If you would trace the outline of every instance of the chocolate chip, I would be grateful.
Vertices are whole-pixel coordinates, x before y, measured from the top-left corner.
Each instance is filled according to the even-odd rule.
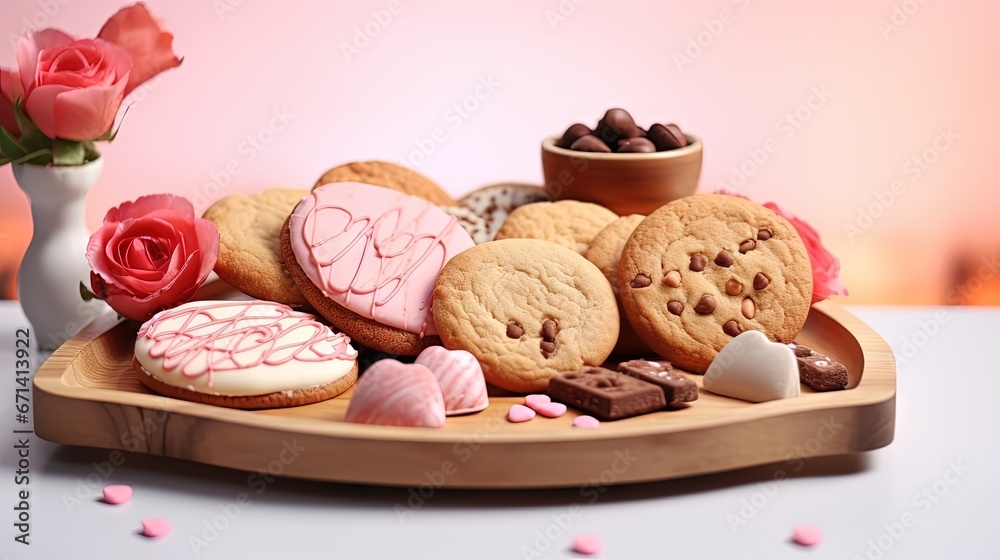
[[[541,331],[543,339],[547,341],[554,341],[557,333],[557,323],[552,320],[545,320],[542,324],[542,331]]]
[[[748,319],[753,319],[755,315],[755,306],[751,298],[745,298],[741,304],[741,311],[744,317]]]
[[[766,288],[770,283],[770,278],[764,274],[759,271],[755,276],[753,280],[753,286],[755,290],[762,290]]]
[[[716,303],[713,297],[705,293],[701,298],[698,303],[694,308],[697,313],[705,315],[706,314],[710,314],[714,312],[716,308]]]
[[[757,239],[764,241],[769,240],[772,236],[772,232],[767,229],[760,229],[757,234]]]
[[[756,247],[756,243],[753,239],[748,239],[741,243],[739,247],[739,253],[744,254],[755,249]]]
[[[663,281],[668,287],[675,288],[679,287],[681,283],[681,277],[680,272],[676,270],[673,270],[668,272],[665,276]]]
[[[689,268],[693,271],[700,272],[704,270],[707,265],[707,257],[701,253],[697,253],[693,255],[692,254]]]
[[[668,311],[674,315],[680,316],[685,306],[679,301],[671,301],[667,303],[667,307]]]
[[[576,151],[604,153],[611,153],[611,149],[607,145],[594,135],[586,135],[577,139],[571,144],[570,149]]]
[[[561,148],[569,148],[575,141],[584,136],[592,134],[592,132],[589,127],[580,123],[576,123],[567,128],[563,135],[556,145]]]
[[[742,283],[735,278],[731,278],[726,282],[725,289],[727,294],[733,296],[738,295],[742,293],[743,287]]]
[[[734,256],[729,252],[724,250],[719,252],[714,261],[716,265],[723,267],[730,267],[735,261]]]
[[[555,352],[556,347],[555,343],[548,341],[542,341],[540,344],[540,348],[544,357],[547,358],[553,353]]]
[[[617,153],[653,153],[657,151],[655,145],[650,141],[641,137],[635,137],[637,138],[620,139],[617,143]]]
[[[507,325],[506,334],[509,338],[515,339],[519,339],[524,333],[523,327],[516,323],[512,322]]]
[[[743,332],[743,330],[739,323],[735,320],[729,320],[724,323],[722,327],[724,333],[730,336],[736,337]]]
[[[629,285],[633,288],[644,288],[650,286],[652,282],[651,278],[647,275],[639,272]]]

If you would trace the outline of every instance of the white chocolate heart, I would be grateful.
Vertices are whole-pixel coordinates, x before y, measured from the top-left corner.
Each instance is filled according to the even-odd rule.
[[[799,371],[794,353],[786,345],[769,341],[765,335],[759,331],[751,330],[738,335],[722,349],[706,371],[703,383],[704,389],[722,395],[753,402],[762,402],[800,396]]]
[[[473,354],[464,350],[449,350],[440,346],[431,346],[422,351],[414,362],[428,368],[436,377],[441,389],[447,416],[465,414],[483,410],[489,406],[486,383],[481,366]]]

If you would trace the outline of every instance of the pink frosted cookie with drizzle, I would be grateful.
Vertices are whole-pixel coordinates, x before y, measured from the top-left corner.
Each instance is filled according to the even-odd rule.
[[[232,408],[252,409],[297,406],[329,399],[347,390],[357,379],[357,353],[347,336],[318,321],[314,315],[296,311],[285,305],[267,301],[200,301],[188,303],[159,313],[140,327],[136,342],[134,366],[142,383],[158,393],[171,397]]]
[[[359,183],[342,182],[320,186],[302,199],[289,218],[282,234],[282,256],[287,270],[314,309],[360,344],[388,353],[416,356],[427,347],[441,344],[431,314],[431,296],[435,281],[443,266],[455,255],[474,246],[474,242],[454,217],[425,200],[385,188]]]

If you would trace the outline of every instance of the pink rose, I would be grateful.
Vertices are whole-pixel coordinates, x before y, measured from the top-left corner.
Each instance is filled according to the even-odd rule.
[[[142,2],[120,10],[107,21],[98,34],[99,38],[119,45],[130,55],[133,64],[132,69],[125,91],[125,96],[144,82],[165,70],[179,66],[182,62],[173,51],[173,35],[164,29],[162,20],[152,15]]]
[[[71,36],[54,29],[45,29],[22,38],[17,49],[18,70],[23,90],[25,112],[48,138],[81,141],[95,140],[110,131],[123,99],[132,64],[128,54],[118,45],[99,39],[74,40]]]
[[[779,206],[771,201],[763,205],[789,221],[797,231],[805,244],[811,263],[813,275],[813,284],[812,304],[826,299],[832,295],[848,295],[848,290],[839,280],[840,266],[840,260],[823,246],[818,232],[806,222],[781,210]]]
[[[158,311],[176,306],[189,300],[214,267],[219,249],[219,234],[214,224],[206,220],[195,218],[193,205],[185,198],[167,194],[142,196],[133,202],[126,202],[108,211],[101,228],[90,237],[87,258],[92,270],[91,277],[91,290],[124,317],[141,321],[148,319]]]
[[[23,91],[19,75],[17,71],[8,69],[0,68],[0,126],[13,136],[16,137],[20,135],[20,131],[15,118],[14,107],[14,102],[23,96]]]
[[[826,299],[832,295],[848,295],[848,290],[839,279],[840,267],[840,260],[823,246],[818,232],[805,221],[783,211],[776,203],[769,202],[762,205],[789,221],[797,231],[804,243],[811,262],[813,282],[812,304]],[[736,192],[725,189],[720,189],[713,194],[735,196],[749,200],[749,198]]]

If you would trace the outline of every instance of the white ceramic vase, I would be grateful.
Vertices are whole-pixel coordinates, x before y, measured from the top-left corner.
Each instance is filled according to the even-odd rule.
[[[89,289],[90,268],[86,258],[86,250],[90,235],[85,222],[85,202],[88,191],[97,180],[103,168],[103,158],[78,166],[47,166],[15,163],[12,168],[17,183],[30,199],[34,230],[33,237],[21,264],[18,277],[18,298],[32,328],[32,334],[41,350],[52,351],[108,308],[99,300],[83,301],[79,288],[81,281]]]

